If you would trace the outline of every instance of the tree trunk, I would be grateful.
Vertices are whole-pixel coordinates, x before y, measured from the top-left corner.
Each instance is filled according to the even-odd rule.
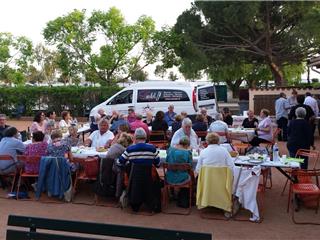
[[[239,96],[239,88],[241,84],[243,81],[243,79],[238,79],[234,81],[230,80],[226,80],[226,83],[228,87],[232,92],[233,99],[234,98],[238,98]]]
[[[286,86],[287,84],[287,83],[284,79],[282,71],[279,66],[274,63],[275,62],[270,62],[269,65],[270,68],[275,81],[275,86],[280,87]]]

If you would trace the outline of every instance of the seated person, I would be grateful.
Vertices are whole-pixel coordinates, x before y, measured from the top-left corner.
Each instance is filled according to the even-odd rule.
[[[118,121],[119,117],[119,112],[115,110],[112,110],[112,114],[110,119],[109,120],[110,125],[111,125],[115,122]]]
[[[179,142],[175,147],[170,147],[168,150],[167,156],[166,158],[166,162],[170,164],[181,163],[187,163],[191,165],[192,163],[192,153],[190,150],[190,142],[188,138],[186,137],[182,137]],[[168,183],[175,184],[182,184],[187,181],[190,180],[189,175],[187,172],[177,171],[170,171],[168,170],[166,175],[166,179]]]
[[[207,166],[224,167],[228,167],[232,169],[234,167],[234,163],[229,153],[225,147],[219,146],[219,137],[220,136],[215,133],[208,133],[206,137],[206,141],[208,145],[208,147],[201,151],[198,160],[195,172],[199,173],[202,166]]]
[[[34,132],[32,138],[32,144],[27,145],[25,150],[24,155],[29,156],[46,156],[47,146],[48,148],[48,143],[45,141],[44,140],[45,135],[40,131],[36,131],[38,132]]]
[[[179,114],[178,113],[175,117],[175,120],[172,124],[172,135],[178,130],[181,128],[182,120],[183,119],[181,115]]]
[[[119,126],[116,132],[117,132],[117,133],[110,144],[110,146],[116,143],[117,143],[118,140],[122,133],[128,133],[128,134],[130,133],[130,129],[128,125],[126,124],[122,124],[124,125],[119,125]]]
[[[59,127],[62,128],[66,128],[70,127],[72,123],[72,119],[71,115],[69,111],[63,111],[61,114],[62,119],[61,120],[59,123]]]
[[[131,170],[130,183],[128,193],[128,200],[131,207],[133,211],[137,212],[140,208],[144,202],[149,209],[149,210],[158,212],[161,209],[160,196],[161,198],[160,187],[158,183],[159,179],[153,179],[152,175],[152,165],[159,166],[160,162],[157,149],[152,145],[146,143],[147,135],[142,128],[135,129],[134,138],[134,144],[128,147],[124,153],[120,156],[118,160],[118,164],[124,166],[130,163],[132,168]]]
[[[46,119],[45,114],[45,113],[41,111],[40,111],[38,112],[37,112],[33,120],[33,122],[30,129],[31,133],[38,131],[40,131],[44,133],[45,131],[45,122],[46,124],[45,117]]]
[[[96,148],[103,147],[107,148],[114,137],[114,135],[109,129],[109,122],[105,117],[101,119],[98,125],[99,126],[99,130],[97,130],[90,134],[89,138],[86,140],[86,144],[84,145],[94,147]]]
[[[199,114],[196,117],[196,121],[193,123],[192,128],[193,130],[197,132],[198,131],[207,131],[208,127],[207,125],[204,121],[204,119],[203,115]]]
[[[78,134],[78,130],[77,126],[71,126],[68,128],[69,132],[69,136],[64,139],[63,138],[63,142],[71,147],[73,147],[83,145],[82,139],[80,138]]]
[[[257,118],[255,118],[254,113],[252,110],[248,110],[248,114],[247,112],[248,117],[243,120],[242,126],[245,128],[256,128],[258,126],[259,122]]]
[[[128,115],[127,119],[129,123],[134,122],[136,118],[136,116],[135,112],[133,108],[129,108],[128,111]]]
[[[219,143],[221,144],[227,142],[228,136],[228,125],[223,121],[223,117],[221,113],[217,113],[215,119],[215,121],[211,123],[210,127],[209,128],[209,132],[214,132],[218,134],[220,139]]]
[[[142,115],[138,114],[136,116],[136,120],[130,123],[130,128],[131,132],[133,132],[138,128],[143,128],[145,131],[147,135],[147,137],[150,135],[148,125],[143,122],[142,119]]]
[[[129,129],[129,124],[127,120],[127,115],[123,114],[120,114],[117,120],[113,121],[112,126],[111,124],[110,131],[111,131],[115,134],[116,134],[118,129],[120,125],[126,125]]]
[[[155,118],[153,122],[152,123],[152,131],[167,131],[168,129],[168,125],[166,121],[164,119],[164,112],[162,111],[158,111],[155,116]]]
[[[54,128],[58,128],[58,124],[56,122],[56,115],[55,111],[50,110],[46,112],[46,122],[49,122],[50,121],[54,123]]]
[[[173,121],[174,123],[174,118],[176,114],[174,111],[174,105],[172,104],[170,104],[168,108],[168,110],[165,114],[164,112],[164,119],[166,122],[168,126],[172,126]]]
[[[91,133],[97,130],[98,130],[98,122],[100,121],[101,117],[101,115],[99,114],[95,114],[94,117],[94,122],[93,120],[90,124],[90,131]]]
[[[4,114],[0,114],[0,142],[1,140],[2,139],[4,135],[4,131],[9,127],[11,126],[7,125],[6,124],[6,115]]]
[[[69,146],[62,141],[62,134],[61,130],[54,130],[51,135],[52,143],[48,145],[47,150],[47,155],[51,157],[55,157],[60,158],[60,157],[68,159],[70,162],[73,159],[70,146]]]
[[[21,165],[18,163],[16,158],[17,154],[23,154],[25,150],[25,146],[24,145],[18,138],[18,130],[14,127],[9,127],[4,131],[4,136],[0,142],[0,155],[9,155],[13,157],[15,159],[12,161],[4,160],[0,160],[0,172],[1,174],[5,174],[14,173],[16,170],[17,166]]]
[[[231,115],[231,113],[228,107],[224,107],[226,108],[223,108],[223,120],[230,128],[233,124],[233,119]]]
[[[256,127],[257,136],[253,138],[251,142],[249,143],[253,146],[259,146],[260,143],[268,143],[272,141],[272,122],[269,116],[270,111],[266,109],[262,109],[260,113],[260,118],[262,119],[257,128]]]
[[[186,111],[182,111],[180,114],[182,117],[182,119],[187,118],[188,118],[188,113]]]
[[[194,149],[198,149],[199,145],[198,141],[198,137],[192,128],[192,121],[188,118],[184,118],[182,121],[182,125],[180,129],[174,133],[174,134],[171,141],[171,147],[175,147],[174,146],[179,144],[181,138],[186,137],[189,139],[191,148]]]
[[[153,117],[153,113],[150,111],[149,110],[146,114],[146,118],[143,122],[147,124],[149,127],[152,126]]]
[[[102,171],[101,182],[102,182],[101,186],[104,190],[103,194],[115,196],[114,195],[118,198],[120,197],[123,190],[124,173],[120,168],[114,167],[114,163],[116,159],[118,159],[133,142],[132,136],[124,132],[122,132],[115,143],[109,148],[106,157],[102,161]]]
[[[207,109],[203,107],[202,109],[201,107],[200,113],[203,117],[204,119],[204,121],[207,125],[207,129],[213,121],[212,117],[207,114]]]
[[[45,133],[44,137],[44,141],[48,143],[46,144],[50,144],[52,142],[51,137],[52,132],[55,128],[55,123],[52,121],[47,121],[45,125],[45,130],[44,135]]]

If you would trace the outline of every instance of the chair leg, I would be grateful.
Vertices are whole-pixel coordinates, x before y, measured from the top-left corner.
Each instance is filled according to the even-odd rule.
[[[16,172],[13,178],[11,189],[11,192],[15,191],[14,190],[15,185],[16,181],[16,177],[17,173]]]
[[[292,189],[292,185],[290,183],[289,190],[288,200],[287,207],[287,214],[289,212],[290,202],[292,201],[291,197],[292,193],[291,194]]]
[[[21,182],[21,178],[22,178],[20,174],[19,177],[18,181],[17,190],[16,199],[19,200],[19,194]]]
[[[289,180],[287,178],[285,184],[281,193],[281,195],[282,197],[284,193]]]

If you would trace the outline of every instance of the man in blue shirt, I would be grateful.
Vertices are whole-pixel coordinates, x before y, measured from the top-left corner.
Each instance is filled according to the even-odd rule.
[[[168,126],[172,126],[173,121],[174,122],[176,114],[174,111],[174,105],[170,104],[168,108],[168,111],[165,113],[164,120],[167,122]]]
[[[276,117],[278,128],[280,128],[282,130],[280,134],[278,136],[278,140],[281,141],[287,141],[287,137],[288,117],[288,111],[290,108],[289,102],[287,101],[285,93],[281,92],[278,99],[276,100],[275,105]]]

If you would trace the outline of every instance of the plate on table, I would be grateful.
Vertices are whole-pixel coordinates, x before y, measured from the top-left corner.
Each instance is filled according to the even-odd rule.
[[[103,147],[99,147],[97,150],[97,152],[105,152],[109,149]]]
[[[250,160],[250,157],[246,156],[238,156],[238,160],[239,159],[242,161],[246,161]]]
[[[250,159],[249,161],[250,163],[254,163],[258,164],[263,162],[263,159]]]

